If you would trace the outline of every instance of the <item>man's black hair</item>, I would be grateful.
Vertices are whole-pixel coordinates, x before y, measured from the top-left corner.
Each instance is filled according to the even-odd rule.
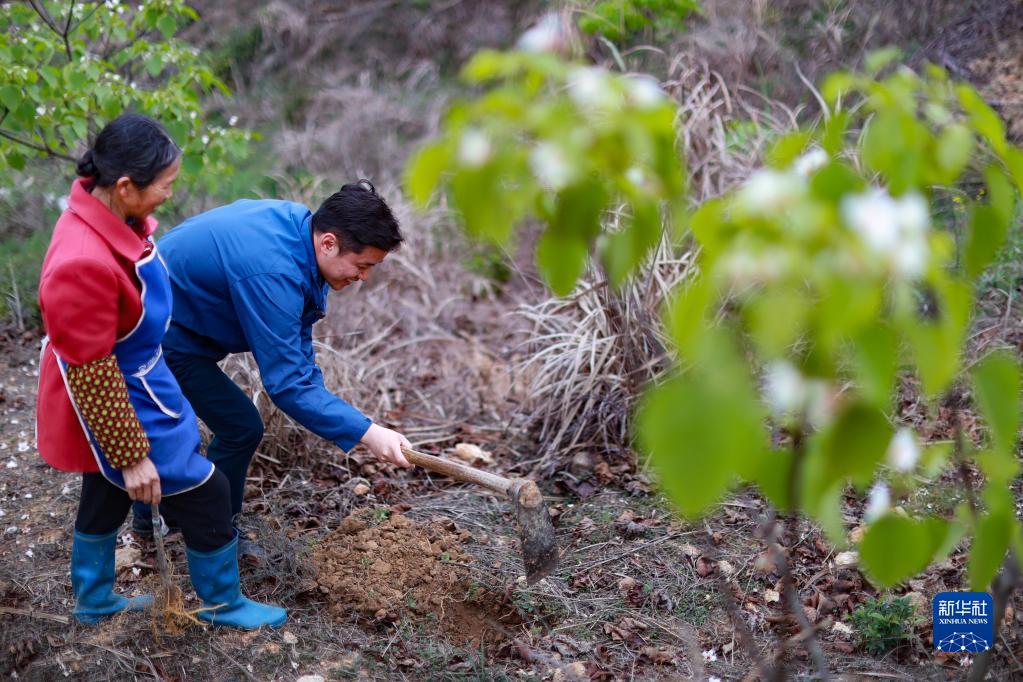
[[[323,203],[312,217],[313,233],[320,234],[329,232],[338,238],[343,252],[361,253],[365,247],[370,246],[389,252],[397,248],[404,239],[400,232],[399,225],[386,203],[377,193],[373,185],[367,180],[360,180],[355,183],[346,184]]]
[[[91,148],[86,151],[77,163],[77,175],[90,178],[96,187],[109,187],[115,184],[119,178],[127,176],[137,188],[143,189],[152,183],[159,174],[173,163],[181,154],[181,150],[157,121],[139,114],[129,113],[120,116],[111,121],[102,129]]]

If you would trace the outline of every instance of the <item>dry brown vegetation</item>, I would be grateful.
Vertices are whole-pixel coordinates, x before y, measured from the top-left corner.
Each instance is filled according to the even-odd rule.
[[[764,503],[750,491],[734,496],[706,521],[690,525],[675,518],[630,447],[629,415],[644,386],[672,362],[659,320],[664,299],[692,268],[692,254],[663,248],[626,287],[613,291],[596,268],[564,299],[551,298],[533,271],[530,238],[504,250],[472,244],[442,201],[427,214],[413,213],[400,188],[402,166],[416,143],[436,132],[445,104],[461,92],[454,79],[458,66],[479,47],[506,47],[549,3],[469,0],[328,2],[324,0],[275,0],[261,3],[196,2],[204,20],[189,35],[218,58],[238,96],[215,104],[263,133],[257,169],[273,177],[273,194],[315,205],[341,183],[367,175],[396,209],[408,239],[370,282],[331,299],[331,315],[315,329],[317,354],[329,386],[375,419],[402,431],[421,449],[443,453],[462,441],[482,446],[494,459],[484,466],[507,475],[536,475],[550,497],[564,557],[558,574],[530,588],[523,584],[509,505],[482,491],[380,465],[360,449],[344,456],[282,415],[265,396],[250,356],[233,357],[225,367],[252,396],[268,425],[245,500],[250,534],[270,551],[268,561],[245,567],[244,583],[253,596],[284,602],[292,614],[283,632],[243,633],[194,629],[173,638],[152,636],[141,617],[123,617],[97,629],[67,624],[71,592],[66,569],[77,482],[51,472],[18,445],[29,442],[33,403],[32,350],[18,337],[4,355],[0,460],[0,506],[6,531],[0,557],[0,674],[32,679],[293,679],[308,673],[335,679],[737,679],[756,671],[756,661],[785,661],[790,677],[813,669],[797,624],[781,609],[779,567],[768,549],[776,539],[788,558],[801,602],[833,669],[852,677],[951,679],[960,675],[959,662],[933,656],[926,617],[912,628],[912,640],[882,660],[863,655],[855,636],[835,626],[876,590],[807,524],[787,519],[778,531],[764,522]],[[704,0],[705,16],[669,36],[651,36],[616,56],[599,43],[587,48],[592,58],[656,74],[680,104],[679,128],[695,201],[721,194],[756,167],[772,137],[812,118],[818,105],[810,85],[835,66],[853,66],[874,46],[900,44],[913,62],[930,58],[963,77],[981,78],[1009,116],[1016,74],[985,45],[1019,45],[1019,5],[991,0],[917,2],[778,0]],[[984,299],[977,342],[1021,346],[1016,278]],[[156,586],[151,548],[131,541],[123,550],[119,583],[131,591]],[[958,554],[901,589],[914,598],[961,587],[963,555]],[[368,587],[357,576],[382,560],[367,543],[385,543],[403,578],[383,595],[342,593]],[[452,607],[476,637],[442,629],[443,619],[422,601],[416,569],[434,576],[423,595]],[[1020,673],[1021,638],[1014,616],[994,672],[1007,680]],[[920,496],[919,505],[947,505],[962,490],[951,478]],[[403,561],[423,541],[449,543],[440,553]],[[858,524],[862,501],[850,495],[845,512],[850,528]],[[181,543],[169,543],[179,579],[185,575]],[[215,199],[193,195],[187,209],[200,211]],[[902,411],[911,417],[919,406],[908,393]]]

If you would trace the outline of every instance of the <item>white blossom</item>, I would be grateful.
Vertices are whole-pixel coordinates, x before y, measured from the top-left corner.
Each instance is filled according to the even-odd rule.
[[[863,518],[865,522],[870,523],[880,518],[889,510],[891,502],[890,493],[887,483],[881,482],[877,482],[872,488],[869,494],[867,504],[864,513]]]
[[[27,550],[26,549],[25,555],[29,558],[33,558],[34,554],[32,549],[31,548]]]
[[[479,129],[470,129],[463,134],[460,141],[458,153],[459,161],[464,165],[470,167],[480,167],[488,161],[492,152],[492,146],[489,137]]]
[[[189,117],[191,120],[195,120],[197,117],[197,112],[193,111],[190,111],[189,113]]]
[[[667,97],[656,78],[644,75],[629,76],[625,81],[629,98],[639,109],[647,109],[655,107],[663,103]]]
[[[806,190],[805,181],[795,174],[771,169],[761,169],[754,173],[743,186],[738,195],[739,204],[748,211],[756,213],[777,211],[787,208],[797,201],[804,195]]]
[[[781,415],[801,411],[806,402],[808,394],[807,384],[802,374],[797,368],[787,361],[775,361],[768,366],[765,376],[765,395],[772,410],[776,415]]]
[[[560,14],[555,13],[548,13],[535,25],[522,34],[516,44],[517,48],[524,51],[537,53],[546,52],[558,52],[565,43],[565,31]]]
[[[568,77],[568,93],[577,105],[585,109],[606,109],[616,107],[620,102],[620,98],[607,71],[599,67],[591,66],[573,68]]]
[[[711,649],[701,652],[705,662],[716,662],[717,658],[716,651],[713,648]]]
[[[921,454],[921,449],[912,429],[902,428],[892,438],[887,451],[887,461],[892,468],[902,472],[912,471]]]
[[[823,149],[815,148],[798,157],[793,164],[792,168],[798,174],[805,177],[809,176],[826,165],[830,159],[827,154]]]
[[[233,127],[237,124],[238,120],[238,116],[234,115],[233,115],[229,118],[228,125]]]
[[[6,468],[13,469],[18,467],[18,465],[17,461],[13,458],[12,458],[6,463]]]
[[[565,155],[557,145],[543,141],[533,149],[530,155],[530,165],[534,174],[540,183],[547,189],[558,190],[566,186],[571,181],[574,174],[573,169]]]
[[[28,442],[20,441],[17,446],[17,451],[20,453],[26,452],[30,450],[30,446]]]
[[[875,188],[862,194],[845,198],[842,202],[841,209],[843,220],[864,242],[868,248],[885,259],[896,274],[911,279],[920,276],[926,268],[929,252],[926,236],[930,221],[926,200],[918,194],[911,193],[897,199],[893,198],[883,189]]]
[[[209,136],[204,134],[201,138],[201,142],[204,146],[205,145],[209,144],[210,140]]]

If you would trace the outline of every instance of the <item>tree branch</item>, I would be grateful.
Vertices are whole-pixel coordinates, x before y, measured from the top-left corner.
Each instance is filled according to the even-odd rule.
[[[20,145],[45,153],[51,156],[72,162],[77,161],[73,157],[58,151],[54,150],[47,145],[42,145],[26,140],[20,138],[6,130],[0,129],[0,136]]]

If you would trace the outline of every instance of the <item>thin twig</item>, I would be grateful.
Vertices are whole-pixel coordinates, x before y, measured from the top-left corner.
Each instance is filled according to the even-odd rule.
[[[43,612],[36,611],[33,609],[23,609],[11,607],[6,607],[0,606],[0,614],[7,614],[23,616],[43,620],[48,620],[64,624],[69,624],[69,617]]]

